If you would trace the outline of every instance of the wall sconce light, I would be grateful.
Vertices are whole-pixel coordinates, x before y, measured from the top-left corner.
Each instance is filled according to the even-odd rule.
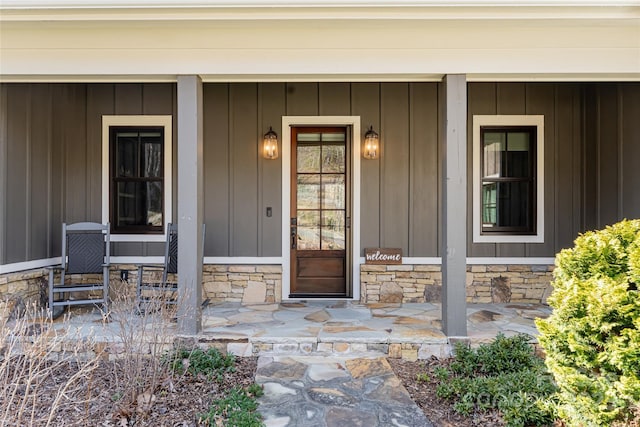
[[[270,125],[269,131],[264,134],[263,141],[263,154],[264,158],[269,159],[278,159],[278,147],[277,134],[273,131]]]
[[[363,157],[367,159],[376,159],[378,155],[379,149],[379,137],[378,133],[374,131],[372,125],[369,129],[365,134],[364,146],[363,153]]]

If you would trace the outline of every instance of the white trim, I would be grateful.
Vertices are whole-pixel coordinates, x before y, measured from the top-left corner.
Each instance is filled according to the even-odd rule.
[[[473,243],[544,243],[544,121],[544,115],[473,115],[473,202],[472,207],[473,229]],[[537,126],[537,151],[536,155],[537,173],[536,180],[537,184],[536,191],[537,199],[536,204],[537,214],[536,235],[494,235],[481,233],[481,193],[480,188],[481,182],[480,147],[481,149],[480,132],[481,126]]]
[[[204,257],[204,264],[218,264],[222,265],[233,264],[258,265],[282,265],[283,261],[282,257]]]
[[[397,9],[421,7],[484,7],[574,7],[578,8],[591,7],[628,7],[637,6],[637,0],[525,0],[521,1],[507,0],[404,0],[400,1],[386,0],[315,0],[311,1],[295,0],[233,0],[186,0],[182,1],[170,0],[3,0],[0,10],[59,9],[142,9],[157,8],[161,9],[188,8],[299,8],[388,8]]]
[[[352,146],[351,182],[352,194],[351,219],[352,287],[352,300],[360,300],[360,183],[361,179],[360,164],[360,156],[361,134],[360,116],[282,116],[282,123],[282,244],[281,248],[282,258],[282,299],[289,299],[291,281],[290,272],[291,261],[289,245],[291,186],[290,178],[291,156],[291,127],[305,125],[328,126],[352,126],[351,142]]]
[[[172,115],[102,115],[102,223],[109,223],[109,130],[110,126],[164,126],[164,216],[165,222],[164,227],[165,233],[151,235],[111,234],[111,242],[157,242],[166,241],[166,234],[167,224],[172,221],[172,159],[173,155],[172,148]]]
[[[552,257],[499,257],[495,258],[491,257],[471,257],[466,259],[468,265],[544,265],[554,265],[556,259]]]
[[[0,274],[5,274],[17,272],[21,271],[32,270],[45,267],[60,265],[61,263],[61,257],[53,257],[55,258],[41,259],[35,260],[15,263],[0,265]]]
[[[467,265],[554,265],[556,259],[552,257],[468,257],[466,260]],[[441,265],[443,260],[439,257],[403,257],[403,265]],[[361,256],[360,261],[361,264],[365,264],[365,259]]]

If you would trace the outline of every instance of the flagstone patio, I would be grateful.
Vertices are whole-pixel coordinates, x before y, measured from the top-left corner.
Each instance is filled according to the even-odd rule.
[[[202,331],[197,337],[182,337],[178,335],[176,322],[163,319],[160,315],[150,314],[139,316],[114,312],[107,322],[97,310],[74,312],[65,320],[60,319],[53,324],[57,330],[76,337],[89,337],[102,344],[102,349],[116,357],[125,335],[134,334],[151,345],[160,341],[166,346],[173,346],[175,339],[191,341],[202,347],[212,346],[239,356],[277,355],[383,356],[413,360],[449,356],[454,341],[467,340],[474,346],[491,340],[499,333],[510,336],[520,333],[528,334],[534,344],[537,336],[534,319],[547,317],[551,311],[549,306],[529,304],[470,304],[467,309],[468,337],[446,337],[441,331],[441,305],[426,303],[390,304],[362,304],[346,301],[313,301],[285,302],[280,304],[242,305],[238,303],[211,304],[203,309]]]

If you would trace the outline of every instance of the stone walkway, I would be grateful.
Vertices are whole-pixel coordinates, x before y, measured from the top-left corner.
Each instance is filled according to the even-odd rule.
[[[413,401],[394,373],[385,358],[356,358],[309,356],[260,356],[255,380],[264,387],[265,393],[260,399],[259,411],[263,415],[266,427],[349,427],[353,426],[380,427],[427,427],[432,425]]]

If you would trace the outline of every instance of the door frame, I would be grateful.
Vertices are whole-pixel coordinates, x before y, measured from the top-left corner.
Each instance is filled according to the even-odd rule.
[[[351,228],[350,239],[351,251],[350,268],[352,276],[349,284],[352,297],[342,298],[325,298],[329,299],[345,299],[358,301],[360,297],[360,182],[361,178],[360,163],[361,129],[360,116],[282,116],[282,123],[282,241],[281,245],[282,261],[282,300],[290,300],[296,298],[289,298],[291,286],[291,254],[289,249],[290,239],[289,229],[290,231],[291,173],[291,127],[300,126],[332,127],[351,126],[351,133],[350,138],[352,146],[351,150]]]

